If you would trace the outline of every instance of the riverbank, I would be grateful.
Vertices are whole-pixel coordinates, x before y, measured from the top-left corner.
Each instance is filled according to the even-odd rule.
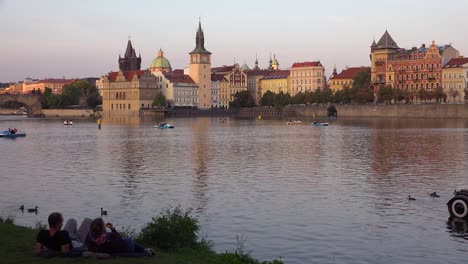
[[[72,262],[75,263],[101,263],[102,260],[93,259],[81,257],[73,259],[69,258],[62,258],[58,257],[50,259],[44,259],[34,256],[33,252],[35,243],[35,240],[38,230],[30,228],[22,227],[11,224],[0,223],[0,259],[3,264],[24,263],[40,263],[63,264]],[[203,264],[238,263],[240,264],[245,262],[236,262],[226,261],[226,254],[218,254],[212,251],[205,249],[184,249],[174,252],[164,252],[158,251],[157,255],[153,257],[137,258],[121,258],[110,259],[106,260],[107,264],[141,263],[148,264],[171,264],[180,263]],[[273,264],[278,262],[267,262]]]

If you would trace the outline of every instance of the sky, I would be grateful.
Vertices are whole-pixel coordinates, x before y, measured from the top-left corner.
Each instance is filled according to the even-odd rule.
[[[335,64],[339,72],[347,66],[369,66],[370,43],[375,38],[377,42],[386,29],[401,48],[409,48],[434,41],[438,44],[451,44],[463,55],[468,56],[468,37],[466,33],[468,0],[398,0],[386,1],[364,0],[341,0],[327,1],[305,0],[227,0],[174,0],[170,1],[120,0],[0,0],[0,82],[13,82],[31,78],[73,78],[100,77],[111,71],[117,71],[119,54],[124,54],[129,36],[136,51],[142,54],[142,69],[148,68],[161,47],[174,69],[183,69],[189,65],[189,53],[195,46],[195,35],[200,17],[205,36],[205,48],[212,52],[212,67],[246,62],[252,69],[257,55],[261,69],[267,67],[270,54],[276,54],[281,69],[287,69],[295,62],[320,60],[325,67],[327,76],[331,74]]]

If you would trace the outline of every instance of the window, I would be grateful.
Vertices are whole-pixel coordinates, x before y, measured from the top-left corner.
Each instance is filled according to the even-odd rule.
[[[113,104],[111,104],[111,110],[113,110]]]
[[[128,105],[128,109],[130,110],[131,109],[131,105],[129,103]]]

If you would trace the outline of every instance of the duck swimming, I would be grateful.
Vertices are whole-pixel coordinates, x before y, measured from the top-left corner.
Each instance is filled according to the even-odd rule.
[[[434,192],[429,195],[432,197],[434,197],[439,198],[440,196],[435,192]]]
[[[408,196],[408,200],[413,201],[417,200],[409,195]]]
[[[33,213],[37,213],[38,211],[38,206],[35,206],[35,208],[31,208],[27,209],[28,212]]]

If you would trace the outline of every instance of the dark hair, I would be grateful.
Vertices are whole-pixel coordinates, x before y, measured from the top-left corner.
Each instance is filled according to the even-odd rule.
[[[93,236],[96,237],[100,235],[105,231],[104,222],[102,219],[103,218],[97,218],[93,220],[90,225],[90,231]]]
[[[54,212],[50,214],[48,218],[49,227],[56,227],[58,223],[63,223],[63,218],[62,214],[57,212]]]

